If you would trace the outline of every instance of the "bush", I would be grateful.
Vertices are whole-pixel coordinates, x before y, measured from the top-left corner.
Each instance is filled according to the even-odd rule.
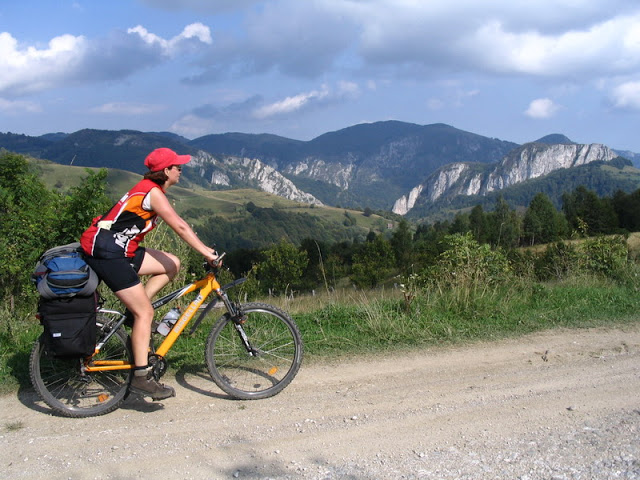
[[[473,290],[482,289],[487,286],[497,284],[502,282],[511,275],[511,267],[507,258],[501,249],[492,250],[488,244],[479,244],[469,232],[465,234],[447,235],[442,242],[444,246],[443,251],[439,256],[436,264],[428,272],[431,281],[435,281],[442,288],[463,288]]]
[[[583,247],[584,251],[583,263],[584,267],[588,272],[603,276],[604,278],[620,279],[624,276],[628,261],[628,247],[626,239],[621,234],[609,237],[599,236],[585,240]]]
[[[443,239],[444,248],[435,265],[422,273],[422,277],[424,284],[438,292],[440,298],[446,301],[450,307],[460,311],[468,311],[473,309],[473,305],[485,298],[494,298],[498,287],[514,276],[509,262],[500,248],[492,250],[488,244],[479,244],[469,232],[465,234],[448,235]]]
[[[392,247],[389,242],[380,236],[377,236],[373,241],[364,243],[353,258],[352,273],[350,278],[355,285],[360,288],[370,288],[376,286],[387,278],[390,273],[393,266],[394,258]]]
[[[548,245],[543,254],[536,259],[535,264],[535,273],[537,278],[542,281],[555,280],[559,280],[568,277],[573,271],[577,271],[579,255],[575,247],[569,244],[562,242],[556,242],[556,243]]]

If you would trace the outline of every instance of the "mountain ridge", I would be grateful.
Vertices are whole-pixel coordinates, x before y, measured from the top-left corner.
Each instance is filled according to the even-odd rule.
[[[556,152],[582,148],[562,134],[554,133],[522,145],[461,130],[443,123],[421,125],[393,120],[355,125],[321,135],[309,141],[294,140],[271,134],[248,134],[237,132],[207,135],[191,140],[169,132],[118,131],[85,129],[69,134],[58,132],[35,137],[11,133],[0,133],[0,147],[63,164],[120,169],[142,174],[145,170],[142,160],[151,149],[163,146],[192,155],[194,159],[183,172],[184,180],[211,189],[255,188],[301,202],[391,211],[404,196],[407,207],[412,192],[414,205],[425,191],[434,191],[435,186],[426,186],[427,180],[448,170],[449,178],[440,178],[438,188],[459,182],[463,174],[475,173],[475,184],[481,185],[493,175],[494,188],[504,188],[512,184],[509,176],[520,175],[520,181],[530,177],[513,171],[523,164],[521,159],[515,162],[514,152]],[[621,153],[603,145],[602,156],[590,161],[607,160]],[[481,191],[467,183],[466,188],[450,194],[475,195]],[[639,155],[625,151],[626,158],[640,165]],[[547,166],[557,164],[555,168],[567,168],[564,164],[547,158]],[[528,167],[544,170],[543,163],[531,161]]]

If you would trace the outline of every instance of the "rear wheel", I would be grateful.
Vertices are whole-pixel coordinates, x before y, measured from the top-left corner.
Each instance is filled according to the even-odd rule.
[[[132,370],[117,370],[86,373],[82,371],[83,358],[58,358],[48,352],[42,335],[35,343],[30,358],[30,373],[32,384],[42,400],[55,411],[63,416],[76,418],[102,415],[112,411],[119,407],[126,397]],[[119,328],[111,337],[94,358],[98,360],[119,360],[132,362],[132,355],[127,335],[123,328]],[[109,318],[98,312],[97,320],[98,338],[105,336],[110,323]]]
[[[270,397],[280,392],[293,380],[301,365],[303,353],[303,345],[298,327],[287,313],[271,305],[259,303],[249,303],[241,306],[243,316],[237,324],[228,313],[219,319],[214,326],[207,340],[205,355],[210,374],[215,383],[226,393],[237,399],[260,399]],[[241,335],[246,335],[252,351],[247,351]]]

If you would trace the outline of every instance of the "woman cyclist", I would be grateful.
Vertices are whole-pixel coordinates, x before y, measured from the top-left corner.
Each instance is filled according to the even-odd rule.
[[[141,181],[125,194],[107,213],[94,219],[91,225],[81,236],[81,244],[86,256],[86,261],[133,315],[133,327],[131,337],[135,367],[130,389],[134,393],[149,396],[154,400],[164,399],[175,395],[175,390],[156,381],[148,364],[148,349],[154,311],[150,299],[175,277],[180,267],[180,260],[171,253],[139,246],[145,235],[155,227],[160,217],[189,245],[206,258],[208,262],[214,264],[218,258],[215,250],[205,245],[186,222],[175,212],[165,194],[166,190],[179,181],[183,164],[190,162],[190,155],[179,155],[169,148],[157,148],[145,158],[145,165],[149,170]],[[139,275],[151,275],[145,285],[141,283]]]

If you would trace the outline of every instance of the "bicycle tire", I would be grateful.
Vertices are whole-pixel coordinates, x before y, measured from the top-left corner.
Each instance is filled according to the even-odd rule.
[[[240,307],[243,313],[242,327],[257,355],[253,356],[248,353],[228,312],[214,324],[206,342],[205,355],[210,375],[217,386],[234,399],[250,400],[264,399],[276,395],[289,385],[298,372],[302,362],[303,352],[302,338],[299,329],[291,317],[279,308],[263,303],[247,303]]]
[[[30,356],[30,375],[32,384],[42,401],[59,414],[66,417],[79,418],[103,415],[117,409],[127,396],[132,370],[120,370],[85,373],[81,372],[82,358],[59,358],[48,353],[42,335],[35,343]],[[94,358],[104,360],[123,360],[132,361],[133,357],[128,336],[123,328],[119,328]],[[98,336],[105,335],[104,326],[109,324],[109,319],[98,314],[97,322]]]

